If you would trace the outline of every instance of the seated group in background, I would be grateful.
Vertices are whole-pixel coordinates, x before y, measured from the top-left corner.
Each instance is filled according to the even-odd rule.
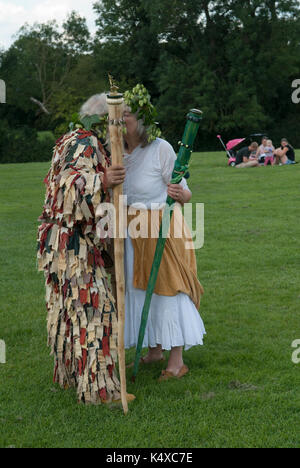
[[[241,148],[237,153],[236,158],[236,167],[240,168],[255,167],[262,165],[284,165],[295,164],[295,152],[293,147],[291,146],[286,138],[281,139],[281,145],[279,148],[275,149],[271,140],[264,136],[259,147],[257,142],[252,142],[250,146]]]

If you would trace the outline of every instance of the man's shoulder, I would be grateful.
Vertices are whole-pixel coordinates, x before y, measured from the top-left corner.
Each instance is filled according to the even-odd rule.
[[[246,146],[242,147],[238,152],[238,154],[243,154],[249,152],[249,148]]]
[[[97,165],[99,161],[98,154],[102,153],[102,154],[109,165],[109,159],[100,140],[94,132],[81,129],[75,129],[63,135],[56,141],[53,156],[53,162],[56,163],[60,161],[62,165],[65,162],[74,164],[79,158],[87,158],[88,162],[88,165],[93,164]]]

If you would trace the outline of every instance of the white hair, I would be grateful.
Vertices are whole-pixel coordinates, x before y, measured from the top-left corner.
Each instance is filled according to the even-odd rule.
[[[134,114],[137,120],[138,125],[137,126],[137,131],[140,141],[142,149],[150,144],[148,140],[147,128],[149,128],[144,125],[144,118],[140,119],[138,119],[138,117],[139,111],[138,111]],[[131,113],[131,107],[126,105],[125,106],[124,110]],[[125,145],[126,147],[126,142]]]
[[[102,116],[108,113],[108,108],[106,100],[106,96],[105,92],[100,94],[96,94],[90,97],[82,106],[79,113],[81,118],[85,116],[89,116],[97,114],[97,115]]]

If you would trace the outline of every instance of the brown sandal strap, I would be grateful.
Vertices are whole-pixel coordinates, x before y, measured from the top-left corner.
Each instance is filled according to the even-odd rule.
[[[171,378],[178,378],[178,379],[182,377],[190,371],[186,365],[183,365],[180,370],[178,374],[176,375],[171,372],[166,370],[162,370],[159,380],[167,380]]]

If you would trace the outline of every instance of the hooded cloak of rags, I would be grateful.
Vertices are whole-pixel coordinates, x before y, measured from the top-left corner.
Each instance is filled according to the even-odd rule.
[[[77,389],[78,401],[95,404],[120,398],[120,386],[115,367],[117,359],[117,313],[115,300],[112,294],[107,268],[111,267],[109,238],[99,236],[103,230],[97,228],[100,218],[96,216],[96,208],[101,203],[110,201],[110,195],[101,181],[101,174],[105,175],[109,160],[101,143],[94,132],[81,129],[67,133],[56,142],[50,169],[45,179],[46,189],[45,201],[42,214],[39,218],[37,257],[39,271],[45,271],[48,342],[54,359],[54,382],[58,382],[62,388],[73,386]]]

